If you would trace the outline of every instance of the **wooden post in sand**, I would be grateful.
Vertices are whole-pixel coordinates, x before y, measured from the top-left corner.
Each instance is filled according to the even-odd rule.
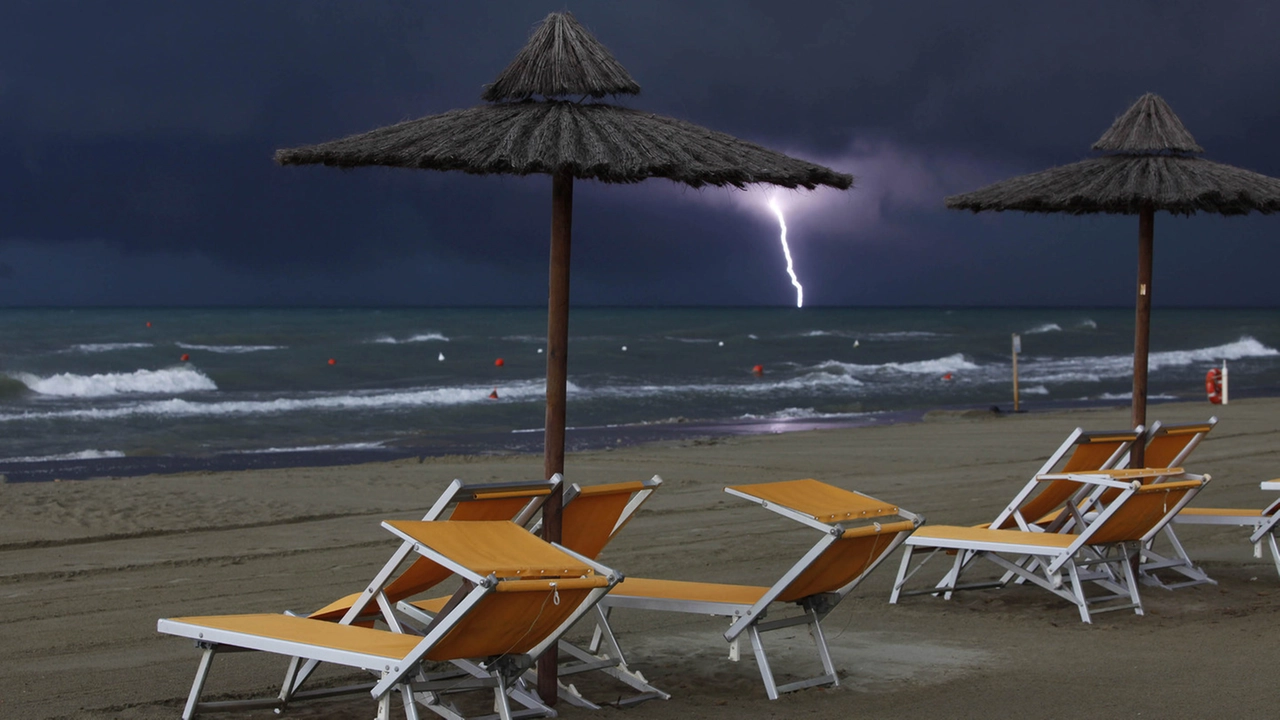
[[[1012,334],[1012,365],[1013,387],[1013,410],[1015,413],[1019,412],[1019,397],[1018,374],[1018,355],[1021,351],[1020,334]]]
[[[549,272],[548,325],[546,387],[546,410],[544,432],[544,472],[547,479],[564,470],[567,383],[567,357],[573,176],[568,171],[561,171],[553,175],[550,267]],[[552,645],[538,660],[538,693],[544,703],[554,707],[558,698],[558,656],[556,644]],[[561,538],[562,487],[556,486],[543,506],[543,536],[546,541],[559,543]]]
[[[1135,428],[1146,425],[1148,382],[1148,364],[1152,284],[1154,207],[1150,203],[1142,205],[1139,216],[1138,289],[1135,317],[1135,342],[1131,426]],[[1137,442],[1131,447],[1129,468],[1145,468],[1144,446],[1142,442]]]

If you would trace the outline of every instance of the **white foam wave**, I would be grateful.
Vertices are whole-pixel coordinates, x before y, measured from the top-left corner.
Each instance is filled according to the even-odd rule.
[[[1037,385],[1035,386],[1023,387],[1019,390],[1021,394],[1032,395],[1049,395],[1050,393],[1047,387],[1043,385]]]
[[[210,345],[190,344],[179,342],[175,344],[180,348],[193,350],[210,352],[224,354],[241,354],[286,349],[286,346],[264,345]]]
[[[173,394],[217,390],[216,384],[212,380],[197,370],[184,367],[156,370],[141,369],[130,373],[110,373],[87,375],[63,373],[45,377],[41,377],[28,373],[17,373],[11,376],[23,383],[34,392],[44,395],[63,397],[98,397],[122,394]]]
[[[305,411],[336,411],[393,410],[493,402],[489,398],[492,386],[438,388],[398,391],[257,400],[193,401],[179,398],[131,403],[127,405],[38,412],[0,414],[0,422],[52,419],[105,420],[144,416],[155,417],[226,417],[281,414]],[[541,399],[545,397],[545,384],[542,380],[521,382],[499,386],[499,400]],[[580,388],[570,383],[567,390],[571,393],[580,392]]]
[[[384,447],[382,442],[354,442],[349,443],[291,447],[276,447],[233,451],[227,454],[267,454],[301,452],[332,451],[378,449]]]
[[[945,334],[925,331],[914,331],[866,332],[835,330],[814,330],[802,333],[799,337],[836,337],[850,339],[881,341],[914,340],[930,338],[943,337]]]
[[[1109,401],[1132,401],[1132,391],[1125,393],[1103,393],[1097,397],[1099,399]],[[1176,396],[1165,394],[1155,394],[1153,395],[1148,395],[1148,400],[1175,400],[1180,399]]]
[[[1022,333],[1025,334],[1038,334],[1050,332],[1062,332],[1062,327],[1055,323],[1046,323],[1027,330]]]
[[[1280,355],[1280,351],[1266,346],[1250,336],[1244,336],[1235,342],[1212,347],[1183,351],[1172,351],[1152,353],[1149,358],[1149,367],[1154,370],[1160,367],[1189,365],[1194,363],[1211,362],[1222,360],[1236,360],[1255,357],[1270,357]]]
[[[91,449],[70,453],[40,456],[32,456],[16,457],[0,459],[0,463],[15,462],[46,462],[82,460],[126,457],[124,452],[112,450],[97,450]]]
[[[1131,376],[1133,369],[1133,359],[1131,355],[1115,355],[1111,356],[1090,356],[1070,358],[1030,358],[1021,366],[1023,378],[1028,382],[1039,383],[1100,382],[1104,380]],[[1197,364],[1211,364],[1224,360],[1237,360],[1280,356],[1280,351],[1266,346],[1248,335],[1237,341],[1216,346],[1182,351],[1167,351],[1152,353],[1148,359],[1149,370],[1184,367]]]
[[[910,362],[893,362],[871,365],[848,363],[830,360],[818,365],[815,369],[829,371],[837,371],[851,375],[863,376],[886,372],[918,375],[943,374],[953,372],[977,370],[979,366],[967,359],[963,354],[958,353],[948,356],[926,360]]]
[[[696,344],[706,344],[720,342],[714,339],[700,338],[684,338],[669,336],[664,336],[664,339],[683,343]]]
[[[944,337],[949,335],[945,333],[941,333],[925,331],[895,331],[889,332],[868,333],[865,337],[874,340],[903,340]]]
[[[1075,326],[1079,328],[1092,329],[1097,329],[1097,323],[1093,320],[1089,318],[1084,318]]]
[[[135,349],[153,347],[154,343],[144,342],[120,342],[116,343],[91,343],[74,345],[65,352],[98,353],[130,349]]]
[[[823,413],[810,408],[789,407],[766,415],[748,413],[740,415],[738,419],[751,420],[791,420],[814,419],[834,419],[858,417],[868,413]]]
[[[430,332],[415,334],[404,338],[398,339],[389,335],[382,335],[369,342],[377,344],[403,344],[438,341],[439,342],[450,342],[449,338],[441,333],[432,331]]]

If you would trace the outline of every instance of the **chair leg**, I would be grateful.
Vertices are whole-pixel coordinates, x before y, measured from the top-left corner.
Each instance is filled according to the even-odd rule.
[[[512,720],[512,714],[507,695],[507,683],[505,678],[501,672],[497,672],[495,676],[497,683],[494,689],[495,699],[495,709],[501,720]]]
[[[770,700],[777,700],[779,695],[772,671],[765,653],[757,626],[754,624],[749,627],[748,632],[760,672],[765,685],[767,695]]]
[[[1087,602],[1076,565],[1072,562],[1066,562],[1074,596],[1079,609],[1080,615],[1083,622],[1091,624],[1091,619]]]
[[[813,607],[807,607],[807,613],[810,619],[809,624],[811,636],[815,643],[824,669],[824,673],[831,678],[832,686],[839,686],[838,678],[820,622],[821,618]]]
[[[1277,544],[1276,534],[1274,532],[1268,534],[1267,539],[1278,574],[1280,574],[1280,548]]]
[[[401,684],[399,688],[405,713],[406,720],[420,720],[416,705],[412,688],[410,684]]]
[[[210,646],[205,648],[199,663],[196,675],[186,704],[183,711],[182,720],[190,720],[196,715],[196,709],[216,651],[214,647]]]
[[[908,571],[914,548],[910,545],[905,545],[902,559],[900,563],[899,571],[892,590],[890,600],[890,604],[896,604],[900,595],[902,587],[908,578]]]

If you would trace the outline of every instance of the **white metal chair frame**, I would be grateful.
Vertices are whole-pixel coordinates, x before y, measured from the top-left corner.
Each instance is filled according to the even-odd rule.
[[[722,634],[730,646],[730,660],[739,660],[739,641],[744,634],[748,637],[769,699],[777,699],[780,694],[818,685],[838,686],[839,681],[821,625],[822,620],[923,522],[924,518],[896,507],[896,515],[911,522],[911,529],[898,532],[891,542],[859,576],[834,592],[808,596],[795,602],[803,610],[800,615],[764,622],[770,605],[833,544],[840,540],[846,528],[839,523],[826,523],[808,514],[774,502],[767,501],[735,488],[724,488],[728,493],[755,503],[769,510],[822,532],[824,536],[753,604],[670,598],[659,598],[627,595],[625,582],[598,605],[594,614],[598,626],[590,649],[596,658],[622,657],[622,651],[608,623],[609,614],[616,608],[625,608],[710,615],[730,618],[731,626]],[[820,675],[780,685],[776,681],[761,637],[762,633],[807,624],[823,669]]]
[[[427,673],[421,668],[426,655],[500,583],[492,576],[482,576],[436,551],[402,530],[384,522],[383,527],[402,538],[404,547],[451,570],[464,582],[440,615],[427,628],[411,651],[398,661],[342,648],[197,625],[179,620],[160,619],[156,626],[160,632],[194,639],[203,653],[182,717],[188,720],[201,711],[274,708],[279,714],[293,701],[349,693],[352,687],[303,691],[300,673],[306,661],[326,662],[370,670],[379,677],[372,686],[358,686],[368,690],[378,704],[378,720],[389,720],[392,692],[400,692],[407,719],[419,720],[415,699],[437,714],[452,720],[464,720],[460,711],[443,697],[448,694],[488,687],[493,688],[496,713],[503,720],[536,715],[555,716],[554,710],[519,689],[519,677],[533,664],[534,660],[585,614],[621,579],[621,574],[561,546],[554,546],[607,579],[607,584],[593,590],[560,626],[527,652],[455,663],[463,672]],[[216,652],[245,650],[270,652],[292,658],[279,698],[203,703],[199,700]],[[388,580],[407,555],[397,551],[371,582],[371,595]],[[288,615],[265,616],[288,624],[306,624],[315,629],[335,628],[341,624]],[[391,631],[354,627],[345,628],[343,632],[403,634],[403,628],[393,626]],[[528,709],[513,713],[508,700],[512,695]],[[353,606],[351,615],[358,616],[359,610]]]
[[[1127,470],[1088,474],[1050,474],[1039,476],[1038,481],[1069,480],[1082,486],[1065,504],[1057,522],[1062,524],[1065,536],[1055,545],[1045,544],[1049,533],[1029,523],[1018,530],[988,530],[959,527],[968,534],[984,535],[983,539],[938,536],[947,526],[934,526],[905,540],[906,547],[889,602],[895,605],[902,596],[924,594],[941,595],[948,600],[956,591],[1006,586],[1012,580],[1034,584],[1072,603],[1078,608],[1082,621],[1090,624],[1093,613],[1133,608],[1137,615],[1144,614],[1133,564],[1143,545],[1156,535],[1195,495],[1211,477],[1183,473],[1176,469]],[[1201,485],[1188,491],[1140,537],[1121,542],[1095,543],[1092,538],[1131,496],[1158,486],[1141,486],[1143,477],[1201,481]],[[906,582],[939,552],[955,551],[955,560],[942,581],[927,589],[903,591]],[[960,584],[961,575],[976,558],[987,559],[1005,572],[998,581]],[[1098,585],[1109,594],[1087,598],[1083,587],[1086,581]],[[1110,488],[1120,492],[1105,508],[1097,498]],[[910,563],[918,547],[931,551],[913,570]],[[1114,480],[1113,475],[1124,477],[1126,481]]]

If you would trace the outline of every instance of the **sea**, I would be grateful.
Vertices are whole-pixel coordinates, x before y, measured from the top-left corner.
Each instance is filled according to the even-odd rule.
[[[74,309],[0,309],[0,473],[10,482],[195,470],[343,463],[426,455],[540,452],[543,439],[546,312],[544,308]],[[937,410],[1013,411],[1013,335],[1019,335],[1018,380],[1021,411],[1076,406],[1122,406],[1130,401],[1134,317],[1132,308],[573,308],[570,320],[568,415],[570,451],[653,440],[900,422]],[[1156,309],[1152,316],[1149,401],[1203,400],[1206,370],[1228,363],[1231,398],[1280,395],[1280,314],[1273,309]]]

